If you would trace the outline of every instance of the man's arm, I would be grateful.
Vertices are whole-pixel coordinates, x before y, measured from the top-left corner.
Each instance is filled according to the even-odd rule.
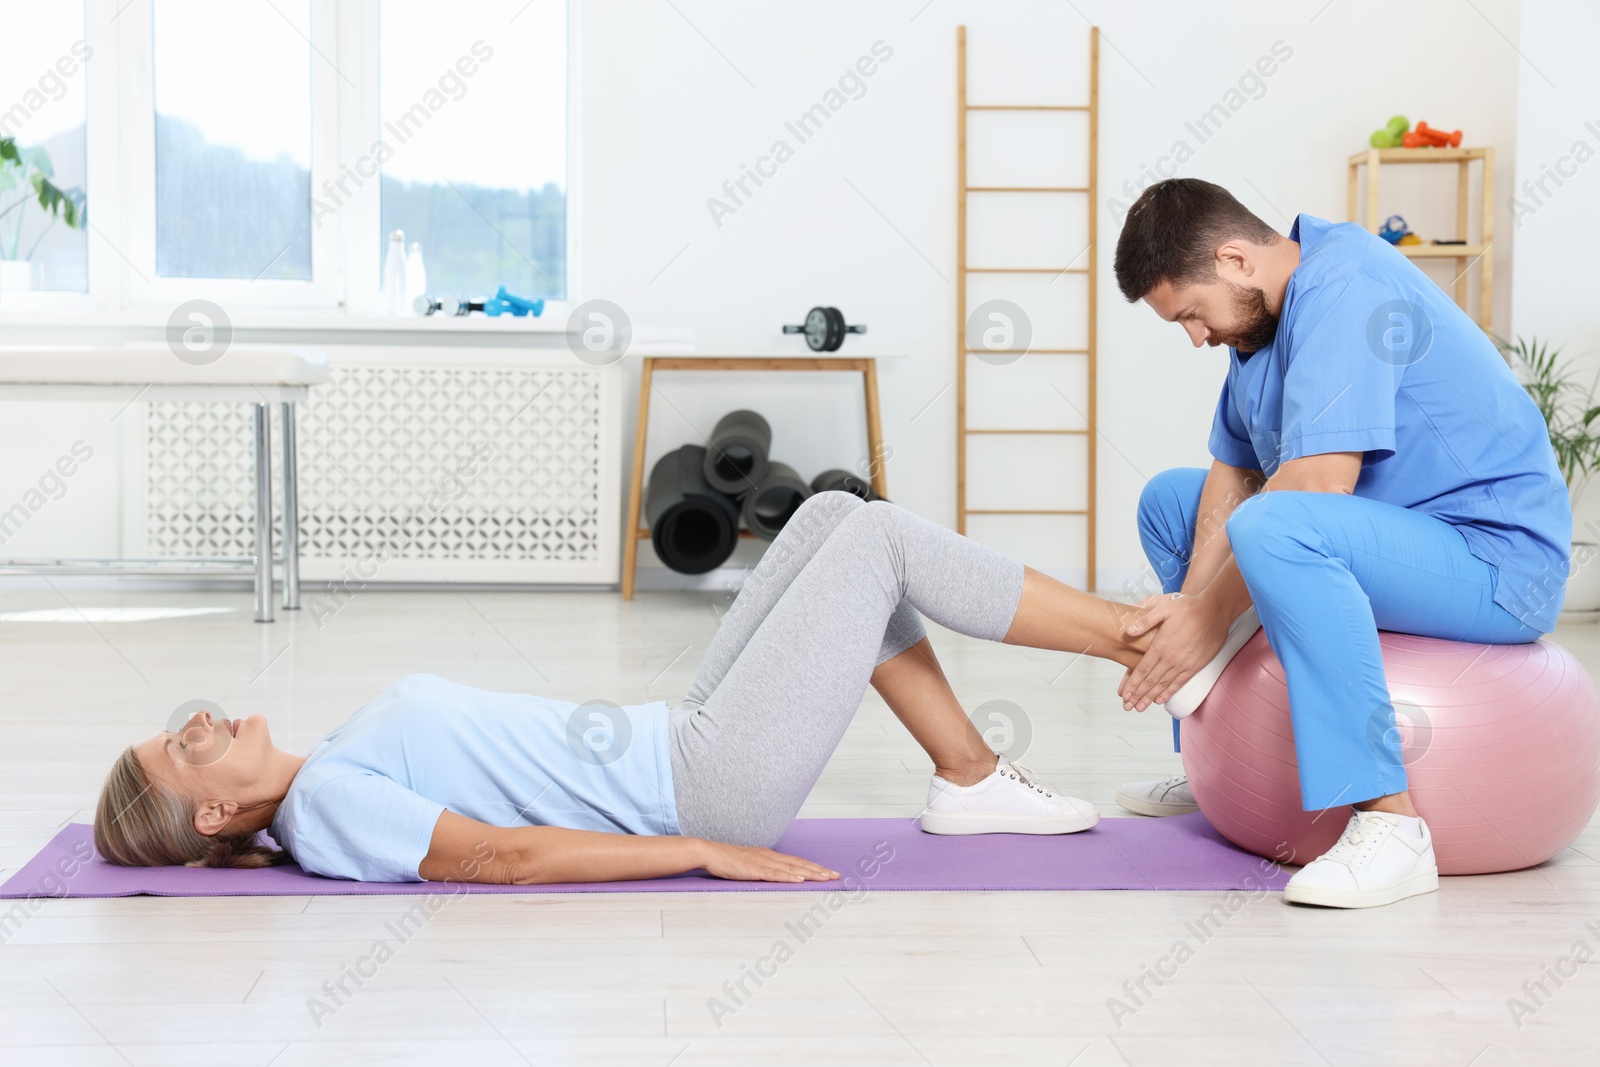
[[[1195,540],[1182,589],[1185,594],[1197,594],[1204,590],[1220,572],[1231,555],[1225,531],[1226,521],[1241,502],[1261,489],[1265,481],[1262,471],[1242,469],[1214,460],[1205,481],[1197,510]]]
[[[1361,471],[1363,452],[1321,454],[1287,461],[1263,484],[1261,471],[1243,471],[1215,461],[1202,493],[1196,533],[1196,543],[1182,590],[1186,594],[1207,594],[1225,638],[1226,627],[1250,606],[1250,597],[1233,559],[1225,528],[1226,520],[1244,499],[1255,492],[1298,491],[1351,494]],[[1211,525],[1209,537],[1205,531],[1207,522]]]
[[[1263,491],[1285,490],[1352,494],[1359,477],[1365,452],[1336,452],[1309,456],[1285,461],[1267,482]]]
[[[838,878],[838,873],[811,862],[762,848],[752,848],[673,835],[647,836],[536,826],[496,827],[447,810],[440,815],[418,873],[424,880],[526,885],[634,880],[667,876],[703,868],[716,877],[737,880],[785,882],[826,881]]]
[[[1126,708],[1143,712],[1151,703],[1165,703],[1202,666],[1221,649],[1229,626],[1252,602],[1231,552],[1224,529],[1227,518],[1249,492],[1238,496],[1261,472],[1244,472],[1216,461],[1204,487],[1197,517],[1196,541],[1181,601],[1156,599],[1150,611],[1136,619],[1127,630],[1133,636],[1158,627],[1147,655],[1125,677],[1118,690]],[[1259,491],[1294,491],[1352,493],[1360,474],[1363,452],[1317,454],[1284,462]]]

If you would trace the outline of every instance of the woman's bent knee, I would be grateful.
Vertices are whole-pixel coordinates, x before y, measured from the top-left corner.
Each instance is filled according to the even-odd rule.
[[[782,533],[788,533],[792,530],[800,536],[808,536],[820,531],[830,531],[866,503],[858,497],[845,491],[830,490],[814,494],[807,498],[784,525]]]

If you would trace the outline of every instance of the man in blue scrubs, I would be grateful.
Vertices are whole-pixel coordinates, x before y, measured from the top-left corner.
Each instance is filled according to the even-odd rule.
[[[1340,907],[1378,906],[1438,888],[1431,835],[1412,805],[1377,638],[1380,629],[1469,642],[1524,643],[1554,629],[1565,588],[1572,523],[1569,499],[1542,418],[1484,332],[1398,250],[1358,226],[1299,215],[1284,238],[1216,184],[1176,178],[1149,187],[1127,213],[1114,265],[1121,293],[1184,328],[1195,345],[1228,345],[1229,365],[1210,436],[1211,468],[1169,470],[1150,480],[1139,502],[1140,539],[1165,592],[1135,626],[1155,630],[1151,650],[1119,687],[1126,708],[1195,700],[1194,687],[1212,681],[1231,652],[1230,626],[1253,610],[1286,671],[1304,809],[1354,806],[1339,844],[1290,879],[1286,900]],[[1125,785],[1119,800],[1148,814],[1194,809],[1185,781]]]

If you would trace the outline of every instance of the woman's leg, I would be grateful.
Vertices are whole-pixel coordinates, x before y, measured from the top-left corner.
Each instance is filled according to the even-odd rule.
[[[787,523],[753,569],[711,641],[682,705],[699,706],[705,703],[752,636],[797,575],[836,528],[849,515],[865,503],[859,498],[844,491],[828,491],[811,496]],[[904,603],[898,605],[881,635],[880,664],[922,640],[926,633],[913,607]]]
[[[993,772],[997,759],[961,706],[939,664],[915,609],[903,599],[888,622],[870,683],[934,763],[934,774],[959,785],[970,785]],[[791,520],[765,554],[723,620],[684,703],[703,705],[788,585],[845,517],[865,502],[848,493],[824,493],[811,498]]]
[[[976,784],[995,770],[997,758],[959,702],[926,637],[900,654],[879,664],[871,678],[871,684],[933,762],[936,776],[960,786]]]
[[[1149,644],[1148,634],[1132,641],[1125,637],[1122,630],[1140,610],[1083,592],[1026,567],[1023,589],[1012,624],[1003,638],[1004,643],[1083,654],[1114,661],[1126,667],[1136,666]]]
[[[789,825],[838,743],[877,667],[887,623],[903,599],[943,626],[971,636],[1136,662],[1143,648],[1122,634],[1121,609],[1055,582],[998,553],[884,501],[855,507],[815,551],[753,632],[703,706],[679,708],[673,715],[671,751],[680,828],[684,834],[743,844],[772,845]]]

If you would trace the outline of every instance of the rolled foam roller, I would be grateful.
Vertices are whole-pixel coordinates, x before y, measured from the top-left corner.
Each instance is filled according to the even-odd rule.
[[[771,428],[763,416],[751,410],[737,410],[722,417],[713,430],[703,464],[704,478],[711,487],[735,496],[743,496],[767,474],[771,441]]]
[[[747,527],[758,537],[768,541],[773,540],[804,501],[812,495],[811,487],[788,465],[774,461],[768,464],[766,474],[742,499],[742,516]]]
[[[695,445],[686,445],[660,458],[651,472],[646,497],[645,512],[654,551],[666,566],[680,573],[697,574],[716,569],[732,555],[738,539],[739,507],[732,497],[708,484],[704,472],[707,448]]]
[[[848,492],[867,501],[871,501],[884,499],[873,490],[869,480],[843,469],[830,469],[816,476],[809,485],[813,493],[828,491],[841,491]]]

